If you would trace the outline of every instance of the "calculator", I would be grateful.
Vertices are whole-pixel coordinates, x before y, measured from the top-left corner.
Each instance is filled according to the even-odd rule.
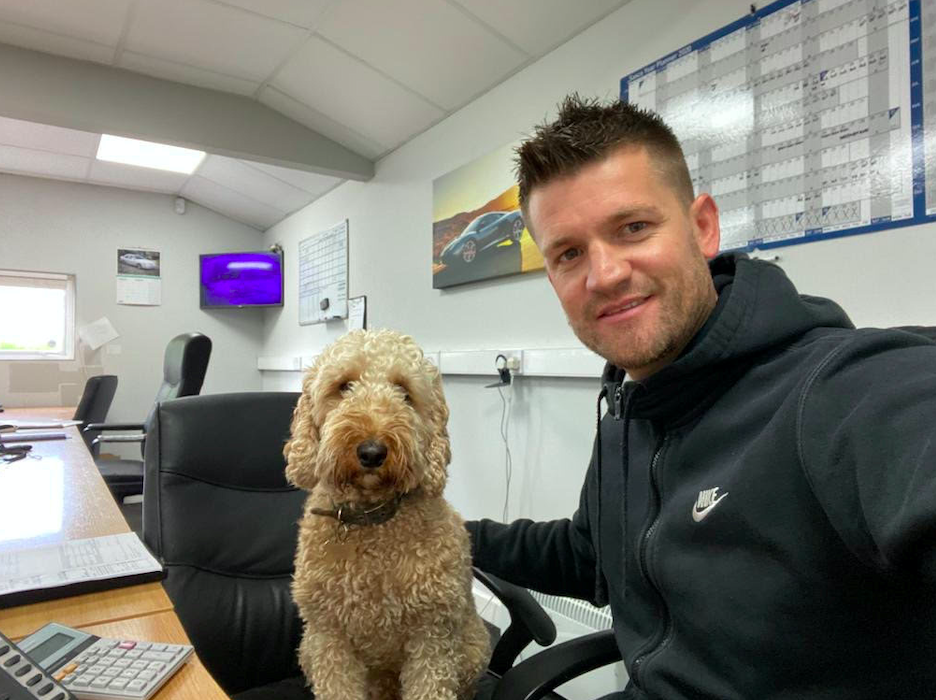
[[[50,623],[20,642],[20,647],[79,700],[148,700],[186,662],[193,652],[193,646],[106,638],[100,637],[56,623]]]
[[[59,683],[47,674],[33,659],[28,656],[15,644],[0,632],[0,700],[75,700],[74,696]]]

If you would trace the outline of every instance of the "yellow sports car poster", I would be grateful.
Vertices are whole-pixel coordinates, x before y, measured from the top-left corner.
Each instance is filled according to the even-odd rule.
[[[516,144],[509,144],[438,178],[433,183],[433,288],[443,288],[475,281],[535,270],[543,268],[543,260],[525,226],[518,202],[518,189],[513,176],[513,150]]]

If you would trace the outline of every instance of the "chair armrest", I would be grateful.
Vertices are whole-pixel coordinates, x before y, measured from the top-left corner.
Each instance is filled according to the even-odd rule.
[[[510,623],[497,645],[490,661],[489,670],[500,676],[511,667],[519,654],[532,640],[543,646],[548,646],[556,640],[556,628],[554,622],[540,605],[525,588],[506,582],[473,566],[474,576],[503,603],[510,615]]]
[[[140,443],[144,441],[146,437],[146,435],[142,433],[140,434],[110,435],[100,435],[92,440],[92,446],[104,443]]]
[[[534,654],[508,670],[499,681],[491,700],[537,700],[567,681],[590,671],[622,659],[612,630],[603,630],[566,641]]]
[[[92,423],[87,425],[83,428],[83,432],[96,431],[129,430],[143,430],[145,426],[141,423]]]

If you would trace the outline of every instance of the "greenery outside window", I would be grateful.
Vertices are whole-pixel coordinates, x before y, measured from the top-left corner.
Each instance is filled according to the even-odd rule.
[[[73,360],[75,355],[75,275],[5,270],[0,269],[0,360]]]

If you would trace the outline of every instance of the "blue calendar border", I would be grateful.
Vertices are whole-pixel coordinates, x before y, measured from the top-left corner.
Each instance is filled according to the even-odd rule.
[[[837,230],[807,233],[803,236],[775,241],[752,239],[744,246],[732,250],[762,250],[842,237],[877,232],[936,221],[936,214],[927,216],[925,202],[925,144],[923,124],[923,92],[921,0],[908,0],[910,62],[911,134],[913,183],[912,188],[912,201],[913,216],[895,221],[886,216],[865,226]],[[626,103],[629,98],[629,83],[644,76],[661,70],[677,59],[706,47],[712,43],[740,29],[750,29],[767,16],[797,2],[805,4],[818,0],[777,0],[717,30],[712,32],[621,78],[620,83],[620,99]]]

